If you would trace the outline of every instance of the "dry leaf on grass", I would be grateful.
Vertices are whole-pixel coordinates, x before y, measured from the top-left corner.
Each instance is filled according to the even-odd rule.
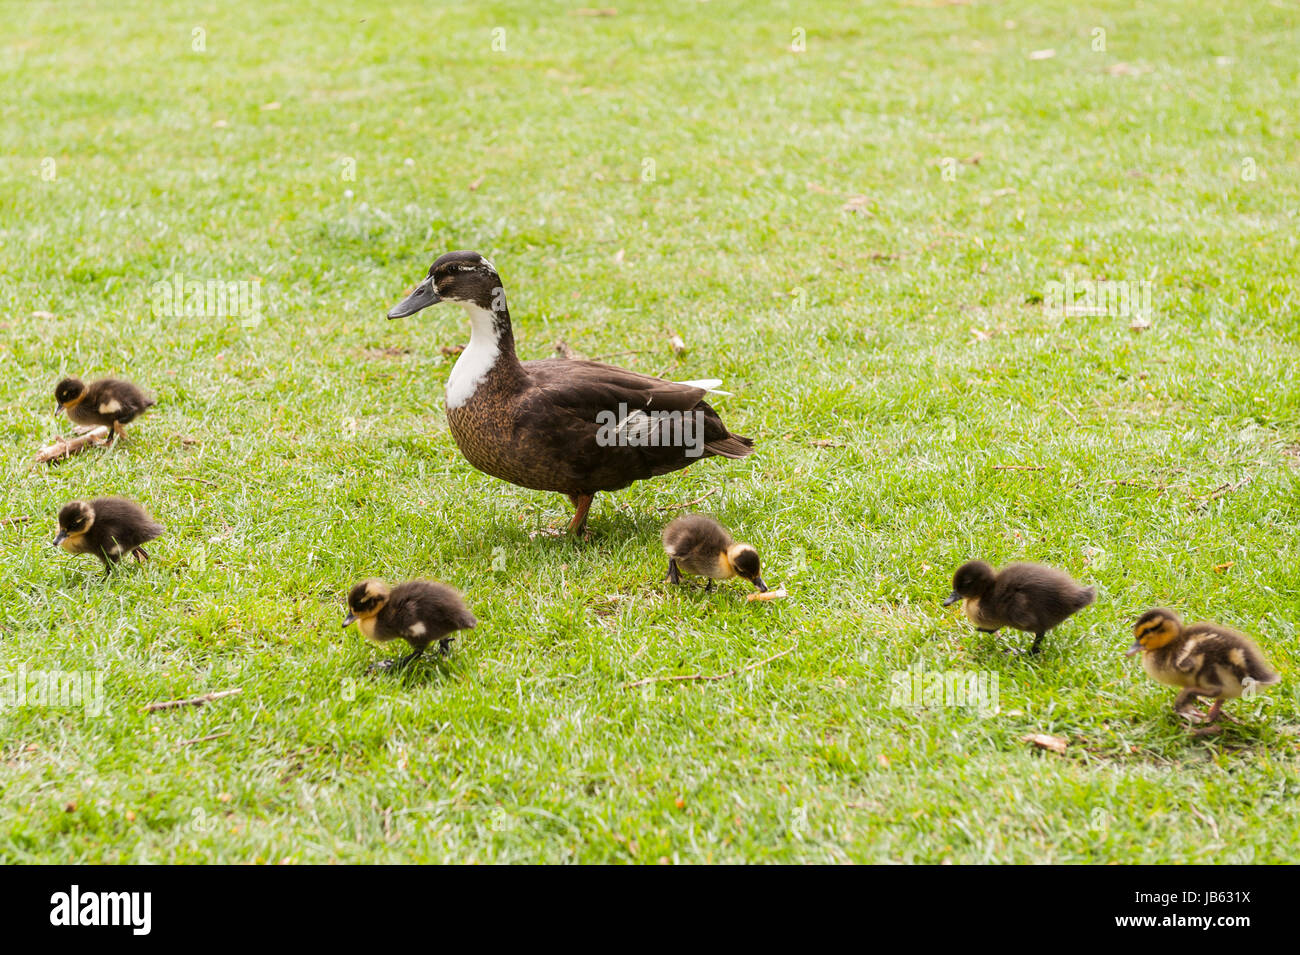
[[[1064,754],[1068,743],[1067,739],[1050,735],[1036,733],[1021,737],[1021,741],[1028,742],[1037,747],[1049,750],[1059,754]]]
[[[761,592],[756,592],[752,593],[747,596],[747,601],[768,601],[782,599],[786,598],[788,595],[784,587]]]
[[[1032,51],[1028,54],[1028,58],[1033,61],[1050,59],[1056,57],[1056,50],[1049,48]]]

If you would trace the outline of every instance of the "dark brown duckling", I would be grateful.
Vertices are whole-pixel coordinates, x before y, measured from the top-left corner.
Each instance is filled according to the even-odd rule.
[[[74,423],[88,427],[106,426],[111,429],[113,442],[123,434],[123,427],[156,403],[131,382],[120,379],[100,379],[88,385],[74,377],[61,380],[54,391],[57,403],[56,413],[64,411]]]
[[[1045,633],[1091,603],[1095,598],[1095,588],[1084,588],[1062,571],[1044,565],[1031,563],[1012,563],[997,571],[985,561],[975,559],[960,566],[953,577],[953,593],[944,601],[944,607],[963,599],[965,614],[981,632],[992,633],[1005,627],[1036,634],[1029,653],[1039,652]]]
[[[475,627],[477,621],[457,590],[440,582],[425,580],[410,581],[391,588],[382,580],[370,579],[357,584],[348,595],[349,612],[341,626],[346,627],[356,622],[365,638],[379,645],[398,638],[404,639],[414,651],[397,661],[395,667],[400,670],[419,657],[431,643],[438,642],[441,653],[448,653],[454,632]],[[394,666],[392,660],[373,665],[369,670],[384,669]]]
[[[1143,668],[1148,675],[1161,683],[1182,688],[1174,703],[1175,713],[1188,718],[1204,718],[1208,725],[1197,731],[1198,735],[1217,732],[1223,701],[1228,698],[1238,698],[1255,686],[1268,686],[1280,682],[1281,676],[1272,670],[1259,649],[1245,634],[1224,626],[1204,622],[1184,626],[1178,614],[1165,608],[1155,608],[1142,615],[1133,626],[1135,641],[1126,653],[1128,657],[1141,652]],[[1209,714],[1201,714],[1194,705],[1197,697],[1214,698]]]
[[[107,575],[112,566],[129,552],[139,562],[144,562],[149,556],[142,545],[160,536],[165,527],[152,519],[139,504],[119,497],[69,502],[58,513],[59,530],[53,543],[72,553],[90,553],[100,559]]]
[[[462,305],[471,323],[471,338],[448,377],[445,392],[448,428],[464,456],[476,469],[521,487],[564,493],[576,508],[568,531],[581,536],[595,493],[621,489],[636,481],[679,470],[707,457],[741,458],[752,453],[752,439],[731,433],[704,396],[721,383],[716,380],[673,382],[593,361],[558,358],[519,362],[502,282],[493,264],[477,252],[457,251],[439,256],[415,290],[388,312],[388,319],[403,318],[442,301]]]
[[[753,583],[760,593],[767,592],[768,588],[761,577],[758,551],[750,544],[735,542],[725,528],[712,518],[698,514],[679,517],[668,524],[662,532],[663,547],[669,558],[667,580],[674,584],[680,583],[682,570],[707,578],[706,591],[712,590],[714,580],[725,580],[739,576]]]

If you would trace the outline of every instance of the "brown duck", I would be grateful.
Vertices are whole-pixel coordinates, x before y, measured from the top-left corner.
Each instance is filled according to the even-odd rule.
[[[447,425],[464,456],[477,469],[518,486],[567,494],[576,510],[568,530],[581,536],[595,493],[621,489],[636,481],[678,470],[706,457],[740,458],[752,453],[752,439],[731,433],[704,397],[719,381],[672,382],[598,362],[556,358],[521,362],[518,358],[501,278],[492,263],[476,252],[458,251],[439,256],[420,285],[387,314],[390,319],[408,316],[441,301],[462,305],[471,323],[471,339],[449,376],[446,388]]]
[[[1046,632],[1054,628],[1075,613],[1092,603],[1095,597],[1095,588],[1084,588],[1062,571],[1041,564],[1015,563],[1007,565],[999,572],[984,560],[973,560],[960,566],[954,576],[952,593],[944,602],[944,607],[963,599],[965,613],[979,631],[991,633],[1006,627],[1036,634],[1029,653],[1039,652]]]
[[[156,403],[131,382],[120,379],[101,379],[88,384],[73,376],[63,379],[56,385],[55,396],[57,404],[56,413],[64,411],[73,423],[88,427],[107,426],[112,430],[112,442],[123,434],[123,427]]]

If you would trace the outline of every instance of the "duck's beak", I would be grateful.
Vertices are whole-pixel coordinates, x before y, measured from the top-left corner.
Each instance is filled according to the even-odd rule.
[[[757,576],[752,578],[752,582],[760,593],[768,592],[769,588],[760,577]]]
[[[52,543],[52,546],[59,546],[68,536],[66,530],[60,529]]]
[[[1130,657],[1144,650],[1140,642],[1136,640],[1135,641],[1132,646],[1123,654],[1127,657]]]
[[[345,618],[341,626],[345,628],[356,622],[357,618],[355,614],[349,613]]]
[[[57,415],[63,413],[65,408],[65,403],[58,403],[54,413]]]
[[[961,594],[954,590],[943,602],[942,606],[946,607],[958,602],[963,599],[962,598]]]
[[[441,301],[431,276],[424,279],[410,294],[387,313],[387,318],[391,320],[411,315],[431,305],[436,304]]]

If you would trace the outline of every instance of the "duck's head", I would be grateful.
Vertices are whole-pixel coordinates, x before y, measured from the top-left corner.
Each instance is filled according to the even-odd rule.
[[[958,568],[954,575],[952,592],[942,605],[948,606],[964,598],[978,598],[987,592],[994,584],[996,573],[991,565],[981,560],[974,560],[965,563]]]
[[[341,626],[345,628],[358,620],[373,617],[379,614],[389,599],[390,589],[384,581],[377,579],[369,579],[354,586],[348,596],[348,605],[349,611]]]
[[[759,592],[765,592],[769,589],[761,577],[760,561],[758,552],[752,545],[745,543],[733,543],[726,551],[726,560],[737,575],[753,583]]]
[[[425,279],[404,299],[389,311],[387,317],[391,319],[406,317],[438,302],[451,302],[499,313],[505,309],[505,296],[501,281],[493,264],[481,254],[471,251],[453,251],[440,256],[431,266]]]
[[[1141,651],[1155,650],[1166,645],[1178,637],[1182,630],[1182,620],[1174,611],[1164,608],[1155,608],[1144,613],[1134,624],[1133,631],[1135,639],[1133,645],[1126,651],[1125,656],[1132,656]]]
[[[58,531],[53,543],[54,547],[60,545],[67,539],[85,534],[95,521],[95,512],[90,503],[85,501],[74,501],[65,505],[58,513]]]
[[[76,404],[84,398],[86,391],[86,386],[79,378],[63,378],[55,387],[55,396],[57,404],[56,413],[61,412],[67,406]]]

